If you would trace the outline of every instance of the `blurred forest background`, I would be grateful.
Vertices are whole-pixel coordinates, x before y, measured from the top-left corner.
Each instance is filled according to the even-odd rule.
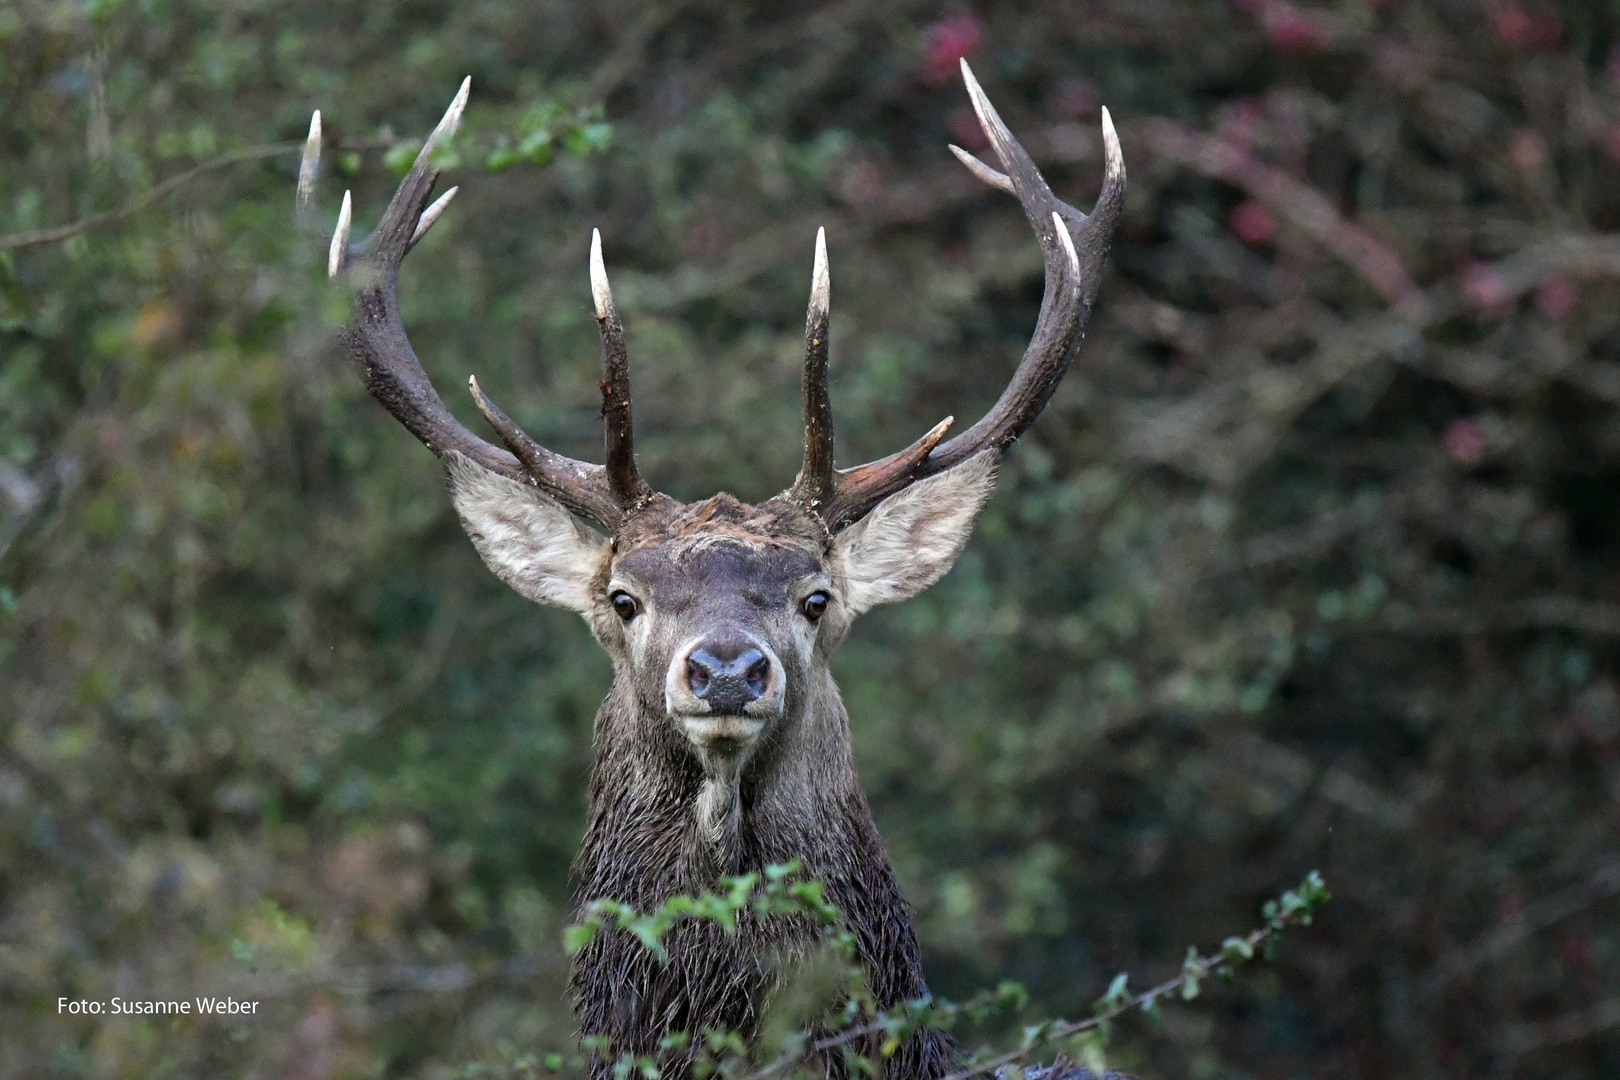
[[[815,227],[827,226],[832,258],[834,389],[844,463],[895,450],[947,413],[975,419],[1004,384],[1036,319],[1041,257],[1012,199],[976,184],[944,147],[983,148],[955,68],[963,54],[1062,196],[1086,208],[1100,181],[1099,104],[1117,118],[1131,174],[1129,203],[1088,342],[1049,411],[1009,457],[997,495],[956,571],[923,598],[867,616],[837,658],[867,790],[917,916],[934,991],[954,998],[1011,977],[1035,994],[1026,1017],[1085,1014],[1117,970],[1143,985],[1255,921],[1260,901],[1320,867],[1337,899],[1270,964],[1119,1034],[1114,1059],[1152,1078],[1591,1077],[1620,1073],[1620,1],[1440,0],[838,0],[801,6],[700,0],[517,3],[513,0],[6,0],[0,10],[0,1069],[5,1077],[515,1076],[522,1055],[572,1045],[560,940],[605,658],[574,617],[529,606],[487,574],[455,522],[432,457],[367,397],[332,341],[346,301],[324,281],[325,238],[347,186],[362,236],[464,74],[474,79],[452,209],[407,264],[402,293],[414,341],[450,404],[482,430],[460,388],[471,373],[544,443],[581,458],[601,455],[586,250],[597,226],[633,345],[642,470],[672,495],[767,497],[798,466],[798,365]],[[237,1022],[60,1018],[56,998],[191,997],[206,992],[263,1000],[257,1017]],[[315,107],[326,121],[320,228],[293,227],[295,152]]]

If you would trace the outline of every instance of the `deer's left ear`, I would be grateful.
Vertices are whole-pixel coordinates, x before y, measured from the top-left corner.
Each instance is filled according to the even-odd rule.
[[[877,605],[909,599],[936,582],[951,568],[969,538],[973,523],[992,493],[1000,452],[989,449],[952,468],[914,484],[882,501],[865,517],[839,534],[834,543],[835,556],[841,564],[846,583],[843,605],[855,616]]]

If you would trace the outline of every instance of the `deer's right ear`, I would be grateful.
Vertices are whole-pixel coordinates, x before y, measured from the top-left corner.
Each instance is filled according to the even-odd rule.
[[[463,527],[487,566],[497,577],[528,599],[585,614],[593,609],[592,588],[608,554],[609,541],[580,523],[562,504],[532,487],[517,482],[483,468],[462,454],[451,452],[443,457],[452,500]]]

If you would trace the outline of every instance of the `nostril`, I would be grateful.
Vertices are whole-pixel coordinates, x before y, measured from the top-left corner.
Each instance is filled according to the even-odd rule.
[[[761,654],[755,653],[757,657],[747,668],[745,674],[745,680],[749,689],[756,698],[764,695],[769,677],[770,665],[768,658]]]
[[[687,659],[687,679],[690,690],[696,696],[700,698],[704,696],[709,686],[710,680],[710,670],[696,657]]]

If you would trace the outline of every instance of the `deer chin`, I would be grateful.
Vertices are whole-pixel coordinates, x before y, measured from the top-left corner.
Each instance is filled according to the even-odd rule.
[[[703,761],[707,773],[710,759],[728,771],[741,765],[756,744],[767,725],[767,718],[742,714],[712,714],[682,715],[677,718],[681,730]]]
[[[768,718],[733,714],[677,715],[676,720],[701,765],[704,776],[693,807],[697,836],[708,847],[718,873],[736,872],[738,855],[737,838],[741,814],[740,797],[740,777],[744,766],[768,726]]]

